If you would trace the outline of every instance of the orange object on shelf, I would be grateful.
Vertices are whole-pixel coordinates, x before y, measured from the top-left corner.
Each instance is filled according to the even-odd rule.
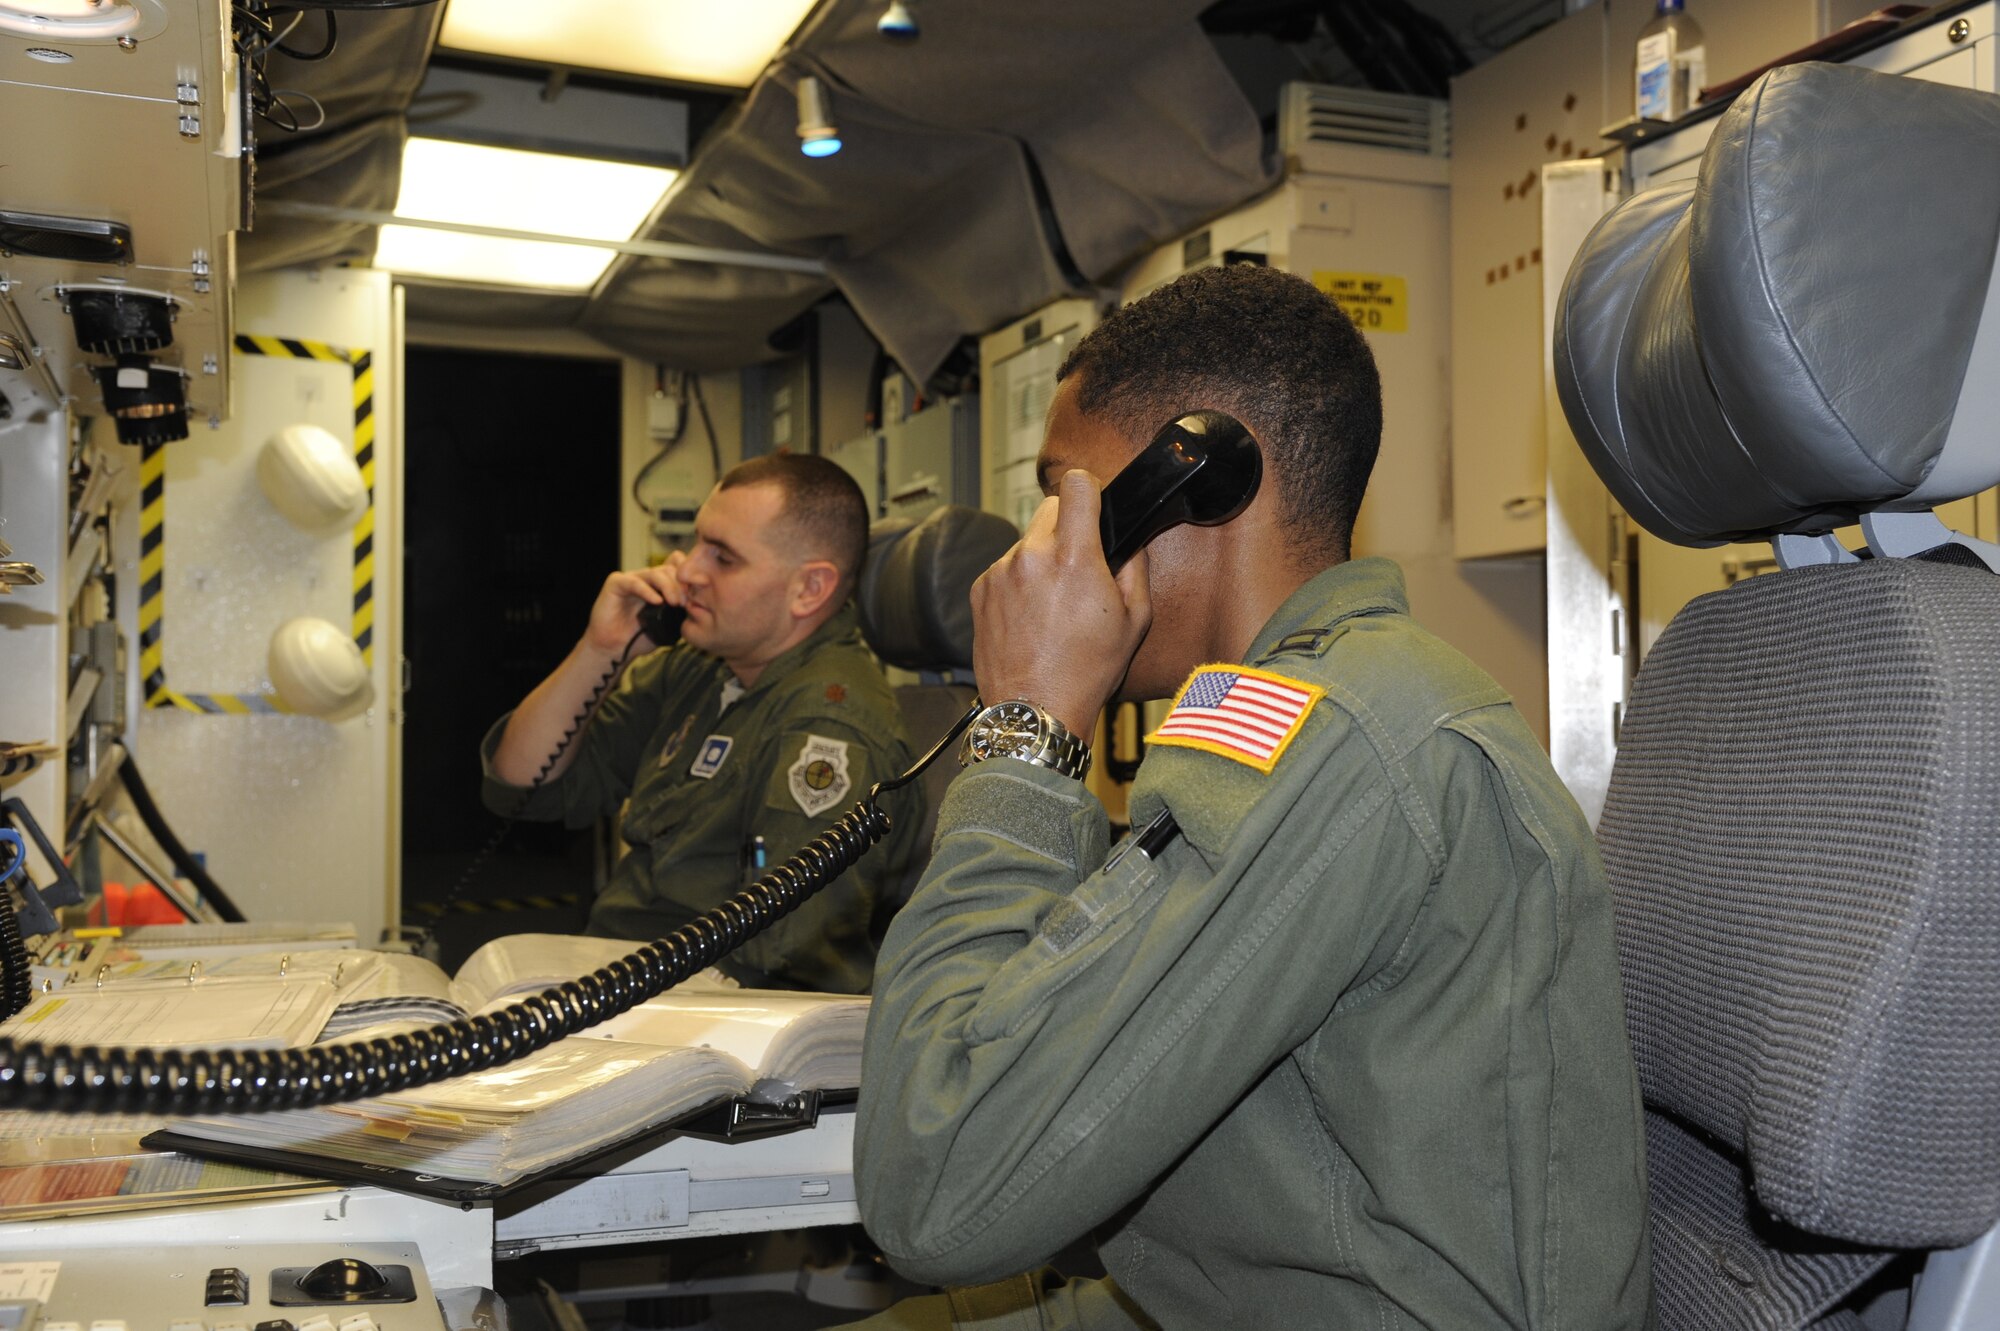
[[[129,885],[108,881],[103,884],[102,898],[90,908],[89,919],[92,925],[125,926],[186,923],[186,917],[151,881]]]

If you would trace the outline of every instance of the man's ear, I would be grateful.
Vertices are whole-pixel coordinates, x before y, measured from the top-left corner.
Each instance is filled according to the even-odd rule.
[[[827,608],[838,589],[840,580],[838,567],[830,561],[809,561],[801,565],[796,578],[793,608],[794,617],[801,619],[807,618]]]

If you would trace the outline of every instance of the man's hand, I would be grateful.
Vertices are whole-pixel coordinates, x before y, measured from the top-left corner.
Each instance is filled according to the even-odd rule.
[[[1106,562],[1099,535],[1100,492],[1097,481],[1087,472],[1072,469],[1062,477],[1057,495],[1043,501],[1022,540],[976,581],[972,593],[975,634],[975,672],[985,702],[1024,698],[1042,707],[1081,738],[1090,736],[1099,712],[1120,683],[1152,620],[1144,552],[1127,563],[1114,581]]]
[[[603,700],[609,682],[626,663],[626,649],[639,631],[638,614],[643,607],[662,603],[684,605],[685,593],[676,573],[687,556],[677,551],[662,565],[608,576],[593,604],[585,634],[562,663],[517,706],[507,723],[493,757],[493,770],[502,780],[524,788],[539,780],[553,780],[569,769],[577,754],[572,737],[582,717]]]
[[[683,605],[686,596],[677,572],[687,557],[683,551],[673,551],[661,565],[613,573],[606,580],[591,610],[585,641],[588,646],[613,656],[621,653],[638,629],[638,614],[644,606],[662,604]]]

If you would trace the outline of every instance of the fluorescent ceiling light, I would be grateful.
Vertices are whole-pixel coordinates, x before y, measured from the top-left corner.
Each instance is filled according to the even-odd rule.
[[[43,16],[57,21],[98,16],[103,0],[41,0],[0,0],[0,11]]]
[[[612,71],[689,82],[747,88],[811,10],[816,0],[567,0],[450,0],[439,40],[442,47],[533,62]]]
[[[0,0],[0,35],[100,42],[127,35],[152,35],[139,32],[148,17],[130,0],[27,0]],[[164,16],[155,2],[153,30],[164,24]]]
[[[380,228],[374,267],[399,274],[471,282],[565,290],[588,290],[618,255],[615,250],[542,241],[528,241],[393,225]]]
[[[396,213],[399,217],[528,231],[556,236],[620,241],[630,239],[679,173],[670,169],[424,138],[406,141]]]
[[[678,173],[670,169],[414,137],[405,143],[397,217],[607,241],[628,240],[640,228]],[[386,226],[379,235],[376,267],[408,275],[562,289],[582,289],[592,286],[617,255],[613,250],[543,241],[519,240],[419,228]]]

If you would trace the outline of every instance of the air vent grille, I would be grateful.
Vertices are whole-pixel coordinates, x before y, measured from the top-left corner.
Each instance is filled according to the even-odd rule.
[[[1293,156],[1309,144],[1346,144],[1439,158],[1450,156],[1449,103],[1442,100],[1309,83],[1291,83],[1284,86],[1280,128],[1281,152]]]

